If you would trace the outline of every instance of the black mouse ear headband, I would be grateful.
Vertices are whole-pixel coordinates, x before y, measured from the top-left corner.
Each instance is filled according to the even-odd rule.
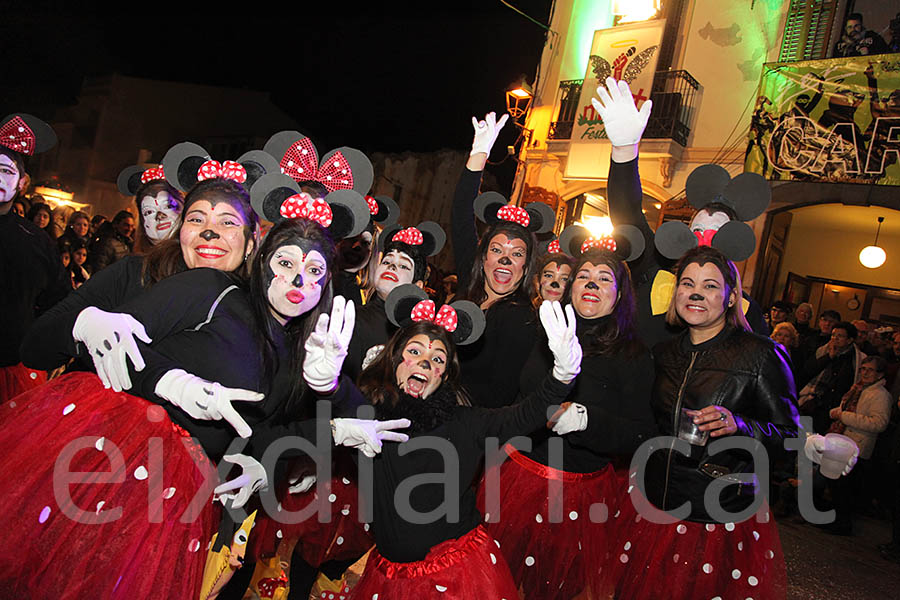
[[[504,196],[496,192],[486,192],[475,198],[474,209],[476,217],[482,222],[493,225],[501,221],[507,221],[517,223],[527,230],[537,234],[544,233],[552,230],[555,220],[555,215],[550,206],[542,202],[533,202],[523,207],[511,205]]]
[[[172,147],[166,154],[160,167],[167,181],[180,191],[185,192],[201,181],[214,178],[230,179],[242,185],[248,190],[263,176],[270,173],[277,173],[279,169],[278,162],[275,158],[264,151],[256,150],[247,152],[236,160],[227,160],[221,163],[210,158],[209,153],[199,145],[189,142],[182,142]]]
[[[620,225],[615,227],[612,234],[598,238],[592,236],[590,231],[582,225],[574,224],[566,228],[559,236],[559,251],[573,257],[577,260],[582,254],[592,248],[598,248],[607,250],[615,254],[620,260],[628,262],[636,259],[641,256],[645,248],[644,238],[639,229],[631,225]]]
[[[56,133],[46,122],[32,115],[24,113],[13,113],[5,117],[0,124],[0,145],[21,154],[31,156],[44,152],[55,146],[58,140]]]
[[[389,320],[399,328],[418,321],[429,321],[447,330],[456,345],[466,345],[477,341],[484,332],[486,321],[483,311],[475,304],[469,301],[460,300],[436,309],[435,304],[422,289],[412,284],[404,284],[393,288],[385,302],[385,310]]]
[[[366,195],[365,199],[370,211],[372,221],[378,224],[383,228],[387,228],[392,226],[396,223],[399,216],[399,207],[393,199],[387,196],[370,196]]]
[[[339,190],[328,194],[324,199],[312,198],[309,194],[302,192],[297,182],[285,175],[276,172],[263,175],[250,189],[251,203],[255,212],[263,219],[276,223],[288,218],[306,218],[315,221],[327,229],[334,240],[357,236],[368,225],[369,217],[368,207],[359,195],[349,190]]]
[[[668,258],[677,259],[690,249],[699,245],[709,245],[718,249],[729,259],[736,262],[748,259],[755,250],[756,240],[752,228],[745,223],[763,214],[771,201],[771,190],[766,179],[756,173],[743,173],[733,178],[720,165],[708,164],[696,168],[687,178],[685,190],[688,201],[698,211],[718,204],[727,207],[735,216],[735,220],[728,221],[715,232],[692,232],[686,224],[676,221],[665,222],[656,230],[655,243],[658,251]]]
[[[163,167],[160,165],[148,168],[140,165],[136,165],[127,167],[121,171],[117,179],[117,188],[120,193],[127,196],[134,196],[143,185],[156,181],[166,181]]]
[[[411,227],[403,229],[398,225],[394,225],[383,230],[379,237],[379,248],[382,252],[389,242],[398,241],[418,248],[424,256],[429,257],[436,255],[441,251],[446,242],[446,234],[443,229],[438,223],[431,221],[421,222],[417,227]]]

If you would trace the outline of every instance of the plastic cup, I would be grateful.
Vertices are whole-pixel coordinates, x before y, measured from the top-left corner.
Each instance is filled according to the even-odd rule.
[[[698,425],[693,422],[693,418],[697,415],[699,411],[682,407],[679,421],[678,434],[678,438],[686,441],[693,445],[703,446],[707,443],[709,435],[709,431],[701,431]]]
[[[857,450],[857,446],[853,440],[845,435],[834,433],[828,433],[825,437],[825,445],[820,466],[820,471],[823,476],[832,479],[838,479],[846,467],[849,460]]]

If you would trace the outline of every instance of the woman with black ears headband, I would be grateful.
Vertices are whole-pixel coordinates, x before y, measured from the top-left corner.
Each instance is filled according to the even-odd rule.
[[[488,113],[482,122],[473,117],[474,137],[471,152],[456,189],[452,211],[452,234],[455,263],[459,279],[459,297],[472,301],[485,311],[487,326],[482,339],[460,351],[463,384],[476,405],[494,407],[509,405],[514,401],[518,390],[510,382],[516,380],[535,342],[537,335],[537,320],[531,304],[531,282],[537,247],[534,234],[549,231],[555,222],[553,212],[547,204],[535,202],[524,208],[507,204],[507,200],[494,191],[478,196],[482,173],[492,147],[509,115],[503,115],[498,121],[494,113]],[[490,226],[484,235],[478,240],[475,224],[475,216]]]

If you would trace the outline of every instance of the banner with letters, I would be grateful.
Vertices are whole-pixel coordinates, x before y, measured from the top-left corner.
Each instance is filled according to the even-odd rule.
[[[809,181],[890,185],[900,185],[900,53],[787,63],[771,63],[764,65],[751,122],[745,157],[745,171],[755,172],[775,181]]]

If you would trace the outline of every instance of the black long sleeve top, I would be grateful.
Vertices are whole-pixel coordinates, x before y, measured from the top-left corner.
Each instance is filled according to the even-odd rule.
[[[74,342],[72,331],[80,311],[90,306],[112,313],[121,305],[139,296],[144,289],[140,279],[144,258],[140,256],[128,256],[96,274],[77,289],[44,313],[31,325],[22,341],[21,350],[22,362],[28,367],[45,370],[52,370],[64,364],[71,358],[80,358],[86,361],[86,366],[92,364],[83,344]]]
[[[411,562],[424,559],[432,547],[447,540],[458,538],[475,528],[482,520],[477,508],[473,484],[479,472],[487,438],[498,437],[500,446],[512,437],[529,433],[545,424],[547,407],[563,401],[570,391],[570,387],[547,375],[527,399],[516,405],[498,409],[458,407],[449,420],[424,436],[415,437],[403,444],[385,444],[381,455],[374,459],[373,511],[374,515],[372,530],[378,550],[386,558],[394,562]],[[436,512],[433,522],[422,524],[410,522],[399,509],[394,496],[398,492],[407,498],[412,509],[420,513]],[[435,449],[438,441],[455,452],[458,468]],[[458,516],[438,511],[444,502],[451,511],[458,506]],[[444,477],[436,482],[435,477]]]
[[[472,344],[458,349],[463,385],[476,405],[488,407],[507,406],[514,402],[518,392],[516,382],[537,338],[537,318],[530,304],[517,303],[510,298],[495,303],[485,312],[486,330],[479,340]],[[473,202],[478,193],[482,173],[464,168],[456,189],[452,209],[452,235],[454,255],[460,289],[468,287],[470,274],[475,261],[478,244],[473,207]]]
[[[560,436],[543,427],[531,435],[533,451],[522,453],[543,465],[549,465],[549,440],[558,436],[562,441],[562,470],[569,472],[588,473],[602,469],[613,457],[630,455],[642,443],[655,434],[656,424],[650,402],[654,373],[654,364],[649,351],[636,341],[631,353],[585,356],[582,361],[581,369],[566,400],[584,405],[588,413],[588,429]],[[520,379],[520,389],[523,394],[539,385],[541,374],[552,368],[553,359],[548,347],[539,343],[533,350]],[[578,317],[577,334],[581,340],[592,322]]]
[[[384,301],[376,294],[371,297],[368,302],[356,312],[356,321],[347,356],[342,369],[343,373],[355,381],[362,370],[362,363],[368,350],[374,346],[386,343],[397,329],[388,319],[384,309],[385,305]]]
[[[46,234],[35,225],[11,211],[5,215],[0,215],[0,333],[0,367],[12,366],[21,362],[20,345],[36,316],[48,309],[71,291],[71,281],[67,271],[63,267],[57,250]]]

